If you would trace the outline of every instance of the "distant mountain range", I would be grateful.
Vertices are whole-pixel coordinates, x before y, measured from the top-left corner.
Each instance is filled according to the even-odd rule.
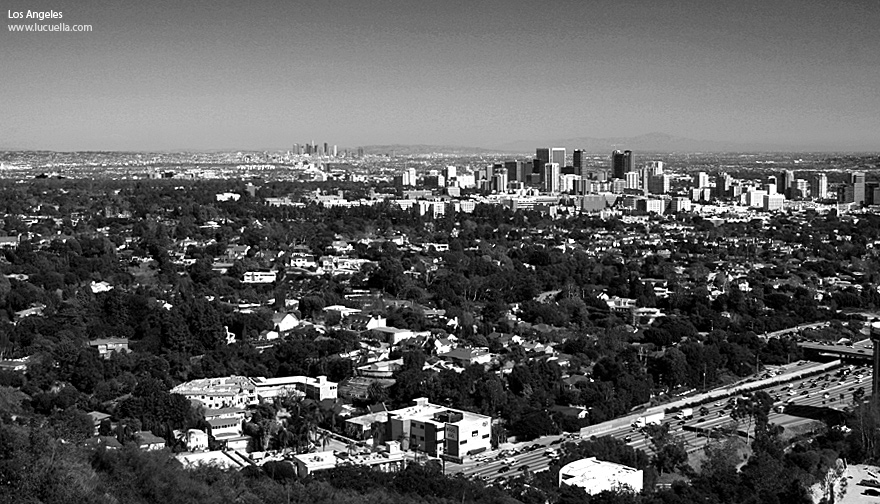
[[[799,149],[791,145],[773,144],[756,144],[706,140],[698,140],[661,133],[651,133],[632,137],[621,137],[605,138],[583,137],[539,141],[535,140],[512,142],[498,146],[498,149],[507,152],[514,152],[533,153],[537,147],[564,147],[570,152],[575,149],[582,149],[592,153],[608,153],[616,149],[649,152],[684,152],[691,153],[714,152],[760,152],[805,151],[810,149]]]
[[[733,142],[729,141],[699,140],[656,132],[632,137],[613,137],[609,138],[579,137],[560,139],[526,140],[510,142],[488,148],[476,147],[440,145],[372,145],[363,147],[366,153],[376,154],[415,155],[438,153],[453,155],[508,154],[524,154],[533,155],[537,147],[565,147],[569,153],[576,149],[582,149],[592,154],[607,154],[616,149],[641,152],[664,153],[764,152],[831,152],[866,151],[862,149],[836,148],[832,146],[802,146],[787,144]]]
[[[473,155],[516,152],[512,150],[489,149],[476,147],[441,145],[429,145],[419,144],[415,145],[393,144],[387,145],[368,145],[363,147],[365,154],[381,155],[385,154],[406,155],[440,154],[457,155]],[[349,149],[355,151],[358,149]]]

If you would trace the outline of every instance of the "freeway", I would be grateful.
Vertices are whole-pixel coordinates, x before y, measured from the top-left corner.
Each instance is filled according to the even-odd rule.
[[[774,408],[787,403],[805,406],[841,408],[852,403],[852,393],[860,387],[870,394],[871,372],[870,366],[855,369],[845,377],[838,377],[839,369],[827,370],[817,375],[806,376],[786,383],[779,383],[760,388],[775,399]],[[530,443],[521,443],[513,448],[520,453],[511,456],[516,462],[512,464],[505,463],[503,456],[497,451],[493,451],[461,464],[447,463],[447,474],[461,473],[467,476],[477,475],[491,482],[500,478],[518,475],[527,467],[529,471],[536,472],[547,469],[552,459],[547,452],[552,448],[558,448],[570,438],[576,441],[586,438],[576,435],[544,436]],[[662,423],[668,424],[672,434],[681,438],[689,451],[697,451],[710,442],[710,438],[692,430],[687,430],[684,426],[697,427],[702,429],[727,428],[743,431],[748,427],[747,423],[737,424],[730,416],[732,398],[725,398],[694,407],[693,418],[679,420],[672,414],[667,414]],[[624,441],[631,447],[652,453],[650,439],[627,421],[617,421],[608,423],[597,436],[608,435]],[[790,429],[810,423],[811,419],[779,413],[774,410],[770,415],[770,421],[785,428]]]

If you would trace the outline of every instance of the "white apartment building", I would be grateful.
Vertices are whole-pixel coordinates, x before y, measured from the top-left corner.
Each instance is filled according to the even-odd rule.
[[[379,423],[382,427],[375,442],[392,441],[400,441],[405,449],[414,450],[438,457],[444,455],[460,459],[467,455],[482,452],[491,449],[491,417],[470,412],[428,403],[426,398],[415,399],[415,405],[397,410],[378,412],[346,420],[346,429],[351,436],[361,439],[369,436],[373,430],[373,423]]]

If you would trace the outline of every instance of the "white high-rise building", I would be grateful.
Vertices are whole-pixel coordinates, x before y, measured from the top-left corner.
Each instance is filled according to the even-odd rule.
[[[553,193],[559,192],[560,182],[559,180],[561,172],[559,163],[547,163],[544,167],[544,187],[545,191]]]
[[[639,182],[639,172],[629,172],[625,174],[626,189],[640,189]]]
[[[710,186],[708,173],[704,172],[698,172],[695,178],[695,183],[697,188],[711,187]]]

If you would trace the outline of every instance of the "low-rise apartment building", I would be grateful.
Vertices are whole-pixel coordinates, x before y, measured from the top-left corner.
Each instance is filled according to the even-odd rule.
[[[426,398],[415,399],[415,405],[397,410],[375,413],[349,419],[345,423],[349,435],[358,439],[374,436],[374,442],[400,441],[404,449],[414,450],[438,457],[443,456],[460,459],[467,455],[489,450],[491,446],[491,417],[479,414],[429,403]]]

